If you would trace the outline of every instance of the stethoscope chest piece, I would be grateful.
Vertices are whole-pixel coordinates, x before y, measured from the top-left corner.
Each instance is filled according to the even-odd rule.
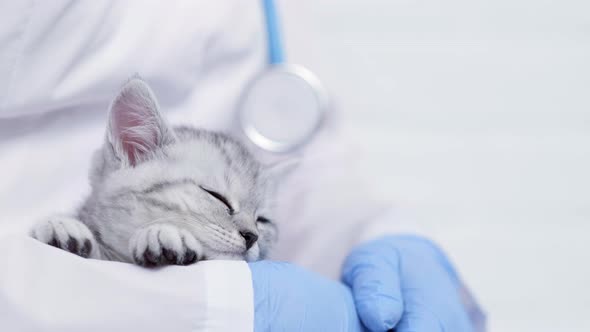
[[[328,107],[327,95],[319,80],[313,73],[301,66],[290,64],[278,64],[270,66],[264,71],[252,80],[243,94],[240,102],[239,119],[241,127],[247,137],[256,145],[265,150],[273,152],[289,152],[304,144],[312,138],[320,126]]]

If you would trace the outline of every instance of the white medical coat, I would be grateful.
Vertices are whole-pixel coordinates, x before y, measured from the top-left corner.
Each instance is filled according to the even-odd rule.
[[[86,177],[92,152],[102,144],[107,107],[118,88],[132,74],[139,73],[149,82],[158,97],[164,113],[173,123],[187,123],[214,130],[233,130],[235,105],[247,82],[265,66],[266,48],[262,12],[258,1],[47,1],[22,0],[0,2],[0,253],[0,331],[252,331],[254,313],[250,271],[244,262],[210,261],[186,267],[169,267],[151,270],[127,264],[84,259],[32,240],[25,235],[31,224],[44,216],[73,211],[89,190]],[[358,173],[354,148],[337,127],[337,113],[332,113],[318,136],[302,150],[300,166],[281,187],[278,220],[281,236],[273,258],[295,262],[330,277],[337,278],[341,262],[352,246],[370,237],[400,229],[387,203],[373,197]],[[259,151],[261,158],[273,158]]]

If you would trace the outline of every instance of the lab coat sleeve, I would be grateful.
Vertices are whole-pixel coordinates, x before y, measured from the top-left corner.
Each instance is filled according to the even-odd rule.
[[[157,269],[149,269],[122,263],[85,259],[46,245],[25,236],[4,236],[0,241],[0,294],[0,330],[5,331],[166,331],[251,331],[253,324],[253,295],[250,271],[246,263],[233,261],[208,261],[185,267],[173,266]]]

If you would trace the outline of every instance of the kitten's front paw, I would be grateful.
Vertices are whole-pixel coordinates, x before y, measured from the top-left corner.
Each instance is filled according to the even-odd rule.
[[[99,258],[98,246],[91,232],[85,224],[75,219],[62,216],[54,216],[35,225],[30,233],[32,237],[42,242],[75,254],[85,258]]]
[[[130,244],[130,248],[133,259],[139,265],[152,267],[166,265],[186,265],[194,263],[200,259],[203,251],[201,246],[192,234],[185,230],[172,225],[156,224],[137,231],[131,239]]]

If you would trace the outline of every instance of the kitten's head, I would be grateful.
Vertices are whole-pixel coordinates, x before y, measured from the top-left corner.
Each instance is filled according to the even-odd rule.
[[[256,260],[265,256],[277,236],[271,209],[275,172],[262,165],[238,142],[223,134],[187,127],[170,127],[162,117],[154,94],[145,82],[138,78],[132,78],[124,86],[111,105],[105,145],[95,156],[91,173],[92,195],[84,208],[102,241],[120,255],[125,255],[129,239],[135,231],[151,224],[162,223],[175,225],[192,233],[202,245],[206,259],[218,258]]]

